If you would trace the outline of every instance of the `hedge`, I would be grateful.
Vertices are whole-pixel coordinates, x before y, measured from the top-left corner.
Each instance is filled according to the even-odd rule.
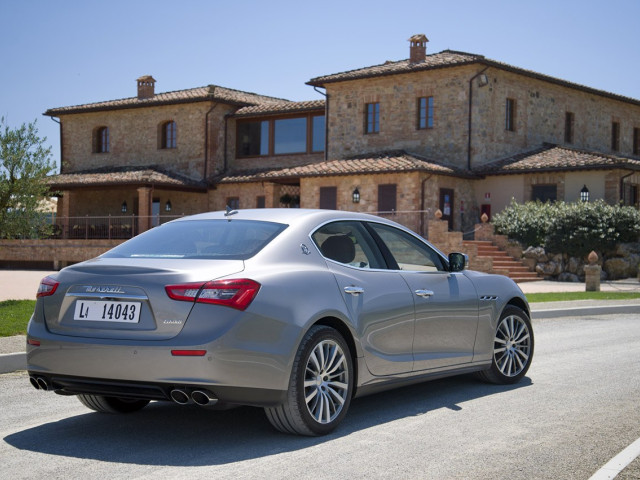
[[[504,234],[525,246],[543,246],[548,251],[555,253],[565,253],[578,257],[583,257],[591,251],[605,252],[614,248],[617,243],[637,242],[640,235],[640,212],[633,207],[607,204],[603,201],[566,203],[562,202],[549,203],[531,202],[520,204],[512,200],[511,204],[504,210],[494,216],[493,221],[497,233]]]

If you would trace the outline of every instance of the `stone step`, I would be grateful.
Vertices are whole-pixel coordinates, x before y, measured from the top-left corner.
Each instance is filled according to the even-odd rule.
[[[489,241],[463,241],[463,246],[470,248],[474,246],[478,253],[477,257],[492,257],[493,272],[505,275],[517,282],[537,281],[540,278],[536,272],[531,272],[527,266],[511,257],[504,251]]]

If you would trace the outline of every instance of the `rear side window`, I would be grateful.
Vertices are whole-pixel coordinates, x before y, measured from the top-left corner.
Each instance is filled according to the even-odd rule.
[[[108,258],[187,258],[244,260],[250,258],[256,254],[288,226],[280,223],[241,220],[193,220],[167,223],[146,232],[116,247],[102,256]]]
[[[338,221],[323,226],[313,233],[312,238],[324,257],[337,262],[355,267],[361,268],[384,269],[386,265],[377,248],[374,241],[363,225],[358,222],[348,221]]]

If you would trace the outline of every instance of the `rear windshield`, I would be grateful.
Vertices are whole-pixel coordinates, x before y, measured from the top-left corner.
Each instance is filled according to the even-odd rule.
[[[103,258],[151,258],[218,259],[245,260],[255,255],[288,226],[283,224],[268,222],[241,220],[194,220],[173,222],[154,228],[116,247],[103,255]]]

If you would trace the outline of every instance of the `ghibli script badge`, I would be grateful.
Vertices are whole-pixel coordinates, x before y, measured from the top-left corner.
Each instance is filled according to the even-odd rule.
[[[116,286],[84,286],[86,293],[110,293],[108,294],[115,293],[125,293],[122,287]]]

